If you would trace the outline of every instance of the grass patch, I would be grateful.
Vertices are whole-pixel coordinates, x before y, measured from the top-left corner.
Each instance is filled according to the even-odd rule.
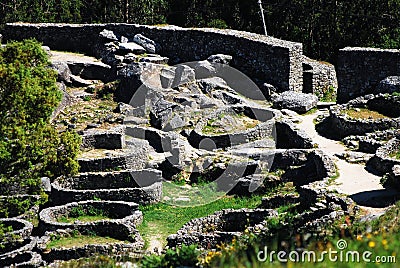
[[[107,237],[96,236],[86,235],[75,235],[77,236],[66,237],[62,237],[51,241],[47,246],[48,249],[55,248],[64,248],[81,247],[88,244],[110,244],[121,243],[122,241],[113,238]]]
[[[57,219],[59,221],[57,222],[68,223],[74,223],[75,221],[88,222],[110,219],[103,210],[95,208],[92,206],[82,207],[84,206],[76,206],[78,207],[73,207],[69,213]]]
[[[388,117],[375,111],[370,110],[366,108],[353,108],[345,110],[342,112],[344,113],[350,117],[356,119],[381,119],[388,118]]]
[[[253,128],[260,123],[258,120],[253,119],[246,116],[242,113],[234,113],[230,114],[226,113],[220,113],[217,118],[212,118],[208,120],[206,125],[204,126],[202,130],[204,134],[211,134],[215,135],[224,134],[230,133],[234,131],[242,131]],[[236,124],[231,124],[234,122]]]
[[[318,111],[318,108],[312,108],[312,109],[301,115],[303,115],[304,116],[313,114]]]
[[[186,223],[192,219],[197,218],[204,217],[220,210],[230,208],[234,209],[247,208],[255,208],[261,204],[262,196],[242,197],[238,197],[226,196],[222,198],[206,205],[194,207],[179,207],[161,203],[145,206],[140,206],[140,210],[143,214],[143,223],[138,226],[139,231],[142,236],[147,242],[152,235],[157,234],[160,240],[164,242],[167,236],[176,232]]]
[[[58,219],[58,222],[65,223],[74,223],[75,221],[86,222],[90,222],[102,220],[108,219],[110,218],[101,215],[89,216],[85,216],[71,217],[65,216]]]

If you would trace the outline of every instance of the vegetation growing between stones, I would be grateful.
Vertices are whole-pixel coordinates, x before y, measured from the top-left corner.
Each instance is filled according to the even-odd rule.
[[[317,94],[318,97],[320,97],[320,101],[325,102],[336,102],[336,91],[334,87],[332,86],[327,86],[329,87],[325,87],[322,91],[322,96],[320,96]]]
[[[26,40],[21,42],[9,42],[6,47],[0,48],[0,175],[0,194],[11,196],[15,194],[43,195],[39,203],[47,201],[41,188],[41,177],[46,176],[52,178],[64,175],[66,176],[76,174],[78,170],[77,156],[81,141],[78,134],[68,131],[58,133],[54,126],[50,123],[50,117],[60,101],[62,95],[56,84],[56,73],[48,67],[48,56],[39,43],[33,40]],[[9,215],[10,204],[20,212],[25,212],[29,207],[28,201],[21,201],[15,198],[15,202],[9,202],[4,206],[0,206],[0,214]]]
[[[366,108],[353,108],[343,111],[345,114],[352,118],[357,119],[381,119],[388,118],[388,117],[375,111],[370,110]]]
[[[399,149],[391,153],[390,156],[391,157],[398,159],[400,159],[400,147]]]

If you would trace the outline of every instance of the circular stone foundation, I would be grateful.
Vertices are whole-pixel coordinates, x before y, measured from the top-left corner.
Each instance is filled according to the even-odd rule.
[[[124,224],[119,224],[117,228],[107,228],[106,232],[102,231],[101,234],[93,232],[86,232],[80,233],[75,230],[67,229],[50,232],[46,232],[44,236],[39,239],[38,244],[38,248],[44,260],[50,263],[56,261],[66,261],[74,259],[85,258],[95,255],[108,255],[111,253],[114,255],[126,255],[130,253],[134,253],[139,251],[144,247],[144,242],[136,229],[131,226]]]
[[[36,245],[37,239],[36,237],[29,237],[31,238],[23,239],[17,239],[13,241],[0,243],[3,247],[0,247],[0,259],[3,258],[16,256],[23,253],[33,250],[33,249]]]
[[[23,253],[12,256],[1,258],[0,257],[0,261],[1,267],[39,267],[42,263],[42,259],[40,255],[38,253],[29,251],[24,253]]]
[[[47,208],[41,211],[39,215],[39,227],[42,232],[49,231],[54,231],[58,229],[73,229],[82,232],[93,232],[100,235],[106,235],[110,233],[108,230],[118,229],[120,224],[125,224],[134,227],[142,222],[142,214],[138,209],[138,204],[132,202],[114,201],[85,201],[70,203],[65,205]]]
[[[384,145],[378,148],[375,155],[367,162],[367,166],[373,170],[380,175],[384,175],[386,173],[391,172],[393,167],[396,165],[400,165],[400,159],[395,156],[400,154],[400,138],[394,138],[388,142]]]
[[[190,134],[188,139],[191,145],[196,148],[209,150],[210,151],[217,149],[230,147],[263,139],[273,139],[274,121],[270,120],[275,117],[274,111],[272,110],[253,108],[245,106],[234,106],[232,107],[218,110],[207,117],[199,121],[195,128]]]
[[[22,240],[29,239],[33,229],[33,224],[25,220],[14,218],[2,218],[4,219],[0,219],[0,223],[4,225],[5,228],[9,228],[12,230],[9,232],[5,233],[3,240],[5,242],[13,242],[18,240]]]
[[[335,137],[343,138],[352,135],[364,135],[367,133],[394,128],[400,128],[400,106],[399,98],[395,96],[379,94],[375,96],[371,95],[355,99],[346,104],[332,106],[330,109],[329,122],[325,131],[328,132],[335,133]]]
[[[52,202],[56,205],[64,204],[72,202],[97,199],[105,200],[120,201],[135,202],[141,204],[149,204],[159,202],[161,198],[162,192],[161,172],[156,170],[149,169],[145,170],[113,172],[83,173],[75,177],[65,178],[57,178],[52,184]],[[140,180],[142,188],[137,184]]]

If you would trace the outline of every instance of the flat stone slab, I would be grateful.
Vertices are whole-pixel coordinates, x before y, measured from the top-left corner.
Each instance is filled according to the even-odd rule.
[[[72,74],[80,77],[87,80],[94,80],[109,81],[113,79],[112,71],[110,66],[93,57],[88,56],[81,54],[66,52],[51,51],[52,55],[49,61],[56,62],[65,62],[68,66]]]
[[[146,49],[145,49],[140,45],[137,44],[133,42],[129,42],[127,43],[120,43],[119,45],[118,54],[125,54],[129,53],[140,54],[146,53]]]
[[[301,93],[292,91],[285,91],[273,99],[273,107],[279,109],[287,109],[295,111],[300,113],[304,113],[316,107],[317,107],[318,101],[318,97],[314,95],[310,94]]]

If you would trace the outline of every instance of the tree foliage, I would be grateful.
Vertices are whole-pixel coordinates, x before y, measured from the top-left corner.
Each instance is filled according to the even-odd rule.
[[[55,128],[50,123],[50,118],[61,99],[61,93],[56,84],[56,72],[48,67],[48,56],[41,48],[40,44],[32,40],[26,40],[22,42],[12,42],[0,50],[0,195],[27,194],[41,194],[41,177],[45,176],[52,177],[77,173],[78,165],[76,159],[79,150],[80,140],[78,134],[67,132],[59,134]]]

